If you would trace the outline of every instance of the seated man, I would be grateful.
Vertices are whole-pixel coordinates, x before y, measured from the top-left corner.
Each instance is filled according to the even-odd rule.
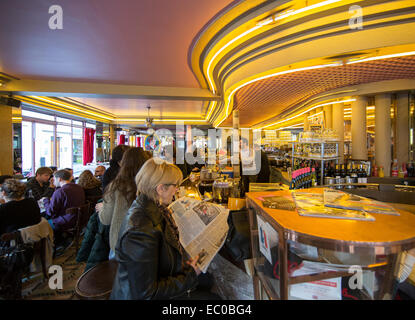
[[[85,204],[85,194],[83,188],[76,184],[71,182],[72,176],[70,172],[66,170],[58,170],[54,176],[57,189],[54,193],[51,199],[43,198],[43,202],[45,207],[45,214],[54,231],[64,231],[74,227],[76,222],[76,217],[71,214],[66,214],[66,209],[80,206]]]
[[[102,183],[103,181],[103,177],[105,173],[106,169],[104,166],[100,165],[98,166],[97,166],[95,170],[95,174],[94,174],[96,178],[98,178]]]
[[[67,168],[63,169],[66,170],[70,172],[71,176],[71,181],[70,179],[71,182],[75,182],[75,177],[73,175],[73,169],[71,168]]]
[[[34,176],[27,182],[26,187],[26,193],[25,197],[28,198],[30,197],[35,199],[37,201],[44,197],[50,198],[55,191],[55,187],[53,183],[53,179],[50,179],[52,175],[53,170],[47,167],[42,167],[36,170],[35,178]]]

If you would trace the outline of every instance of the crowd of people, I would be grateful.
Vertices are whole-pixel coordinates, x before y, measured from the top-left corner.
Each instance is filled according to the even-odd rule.
[[[168,207],[184,177],[188,175],[200,163],[177,165],[155,157],[141,148],[119,145],[113,149],[109,169],[99,165],[93,174],[89,169],[82,172],[76,181],[70,168],[61,169],[44,167],[37,169],[35,176],[24,183],[9,176],[0,176],[0,224],[0,235],[39,223],[42,217],[46,219],[54,233],[55,247],[68,245],[68,233],[76,223],[76,217],[66,209],[83,206],[89,198],[102,199],[94,202],[94,211],[89,219],[76,260],[80,262],[86,262],[86,270],[101,262],[114,258],[118,263],[118,269],[115,277],[111,299],[218,299],[219,297],[210,292],[212,281],[209,274],[203,274],[196,265],[198,257],[189,257],[180,243],[178,229]],[[173,163],[177,152],[173,147]]]

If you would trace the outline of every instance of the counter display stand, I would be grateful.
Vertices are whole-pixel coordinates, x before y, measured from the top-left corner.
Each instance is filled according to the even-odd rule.
[[[364,300],[368,299],[379,300],[394,298],[402,253],[415,247],[415,215],[399,209],[400,216],[373,214],[375,221],[363,221],[300,216],[296,211],[266,208],[261,204],[265,196],[284,196],[289,202],[292,198],[291,191],[275,191],[273,192],[250,192],[246,194],[249,217],[254,268],[253,278],[255,299],[345,299]],[[322,193],[324,188],[310,188],[311,193]]]
[[[339,141],[333,141],[309,140],[311,141],[292,142],[292,169],[294,172],[294,160],[297,159],[307,160],[320,161],[321,163],[321,178],[320,185],[324,185],[324,163],[327,161],[331,161],[335,160],[337,165],[339,157],[338,152],[338,147]],[[320,145],[320,153],[311,156],[307,155],[300,155],[295,153],[296,147],[298,145],[302,148],[307,145]],[[329,144],[335,144],[335,153],[330,156],[325,156],[325,146]]]

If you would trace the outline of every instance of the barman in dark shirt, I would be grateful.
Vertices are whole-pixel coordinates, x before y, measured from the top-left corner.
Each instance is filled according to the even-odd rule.
[[[44,204],[46,217],[54,230],[57,231],[64,231],[74,227],[76,222],[76,216],[72,214],[66,214],[66,209],[80,206],[85,204],[85,194],[82,187],[72,182],[72,174],[66,170],[59,170],[54,174],[55,182],[57,188],[50,199],[48,198],[41,198]]]
[[[33,198],[37,201],[44,197],[50,198],[55,190],[54,182],[51,178],[53,172],[51,168],[46,167],[42,167],[37,169],[35,177],[33,177],[27,182],[26,187],[26,198]]]
[[[41,218],[39,206],[35,200],[31,198],[24,199],[25,189],[25,185],[16,179],[7,179],[2,185],[0,189],[0,195],[5,201],[5,203],[0,205],[0,234],[12,232],[22,228],[40,223]]]

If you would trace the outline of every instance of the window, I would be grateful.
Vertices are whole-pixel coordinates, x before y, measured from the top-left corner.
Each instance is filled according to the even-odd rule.
[[[55,126],[41,123],[35,123],[35,135],[36,139],[35,144],[35,166],[36,168],[48,166],[49,167],[54,165],[54,127]]]
[[[33,151],[32,128],[32,122],[22,121],[22,174],[25,176],[29,175],[33,171]]]
[[[83,130],[84,129],[80,128],[73,127],[73,136],[72,134],[73,148],[72,154],[73,156],[73,161],[72,159],[74,174],[79,171],[82,170],[83,164],[82,158],[83,156]]]
[[[54,121],[55,119],[55,117],[53,116],[40,113],[30,111],[26,110],[22,110],[22,116],[24,117],[28,117],[40,119],[45,120]]]
[[[72,153],[72,144],[71,139],[72,141],[71,133],[72,135],[72,130],[71,126],[57,125],[56,137],[57,141],[57,160],[56,165],[57,163],[58,168],[72,168],[72,161],[71,157]]]
[[[75,176],[84,170],[83,161],[83,132],[85,127],[96,129],[95,124],[78,121],[59,117],[51,116],[26,110],[22,110],[22,115],[23,119],[22,124],[22,175],[33,175],[39,167],[48,166],[46,167],[55,166],[60,169],[67,168],[73,168]],[[96,155],[94,149],[94,160]]]
[[[63,123],[71,125],[72,121],[72,120],[64,118],[57,117],[56,120],[57,123]]]

